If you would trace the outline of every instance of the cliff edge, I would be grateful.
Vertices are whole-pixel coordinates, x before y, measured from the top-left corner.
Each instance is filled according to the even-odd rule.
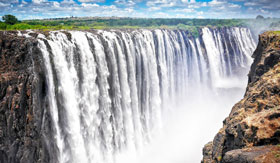
[[[213,163],[217,162],[226,163],[275,163],[280,162],[280,80],[280,33],[276,32],[267,32],[259,36],[259,43],[257,48],[253,55],[254,61],[251,67],[247,89],[243,99],[234,106],[229,116],[223,121],[223,127],[216,135],[213,141],[206,144],[203,150],[203,163]]]
[[[40,51],[37,47],[37,40],[31,37],[27,38],[23,36],[19,36],[17,31],[0,31],[0,163],[15,163],[22,162],[26,163],[41,162],[49,162],[48,154],[46,149],[47,145],[42,138],[43,133],[47,133],[49,128],[46,126],[48,119],[43,117],[48,117],[48,111],[42,108],[47,108],[45,101],[46,87],[44,76],[43,66]],[[42,120],[45,119],[45,124]]]

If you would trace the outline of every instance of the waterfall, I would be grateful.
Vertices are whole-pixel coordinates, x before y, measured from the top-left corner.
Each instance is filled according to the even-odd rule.
[[[160,132],[164,125],[164,117],[175,111],[178,100],[190,95],[202,93],[207,89],[219,94],[218,90],[224,87],[226,82],[234,78],[239,79],[242,73],[246,73],[252,61],[251,56],[256,45],[248,28],[223,28],[213,29],[205,27],[201,29],[200,36],[196,39],[186,31],[157,29],[158,30],[101,30],[88,32],[74,31],[52,31],[47,37],[39,33],[38,40],[38,45],[42,52],[48,88],[48,100],[52,124],[53,143],[49,143],[49,149],[52,156],[52,162],[67,163],[112,163],[117,162],[117,157],[127,150],[135,154],[146,145],[153,141],[153,137]]]

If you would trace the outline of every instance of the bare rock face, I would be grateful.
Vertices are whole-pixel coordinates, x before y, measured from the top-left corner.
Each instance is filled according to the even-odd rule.
[[[203,156],[203,163],[221,162],[225,163],[266,162],[265,160],[260,159],[260,157],[270,157],[271,160],[279,160],[276,154],[274,159],[272,152],[264,152],[273,147],[269,145],[276,145],[280,143],[280,36],[271,32],[261,34],[258,47],[253,56],[255,60],[251,68],[249,75],[249,83],[244,98],[232,108],[230,115],[224,121],[224,126],[215,137],[210,147],[209,143],[204,147]],[[279,148],[274,147],[275,151],[279,151]],[[244,152],[246,148],[248,151]]]
[[[249,83],[254,82],[260,78],[263,74],[267,72],[277,64],[280,60],[280,50],[279,52],[280,44],[279,35],[275,34],[272,32],[268,32],[261,35],[260,35],[259,39],[259,43],[256,50],[253,55],[252,57],[254,58],[254,62],[252,65],[249,75]]]
[[[8,32],[0,31],[0,163],[15,163],[22,162],[26,163],[41,162],[48,162],[44,142],[41,141],[42,131],[43,109],[43,101],[45,93],[45,84],[43,72],[39,49],[37,49],[37,41],[31,38],[26,38],[22,36],[18,36],[16,32]]]
[[[256,147],[251,147],[240,149],[230,151],[226,153],[223,159],[224,162],[229,163],[276,163],[280,162],[280,147],[278,146],[260,146]]]

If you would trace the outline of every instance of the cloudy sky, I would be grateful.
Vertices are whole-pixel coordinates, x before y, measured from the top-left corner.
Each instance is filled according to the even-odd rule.
[[[7,14],[11,14],[15,15],[20,19],[54,18],[56,17],[83,16],[108,16],[129,17],[178,18],[254,18],[259,14],[268,17],[280,17],[280,0],[0,0],[0,16]]]

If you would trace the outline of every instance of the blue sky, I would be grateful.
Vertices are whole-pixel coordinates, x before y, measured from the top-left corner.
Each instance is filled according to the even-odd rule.
[[[7,14],[11,14],[15,15],[20,19],[32,19],[51,18],[60,17],[79,16],[77,17],[86,16],[107,16],[130,17],[166,18],[254,18],[259,14],[268,17],[280,17],[280,0],[0,0],[0,16]]]

